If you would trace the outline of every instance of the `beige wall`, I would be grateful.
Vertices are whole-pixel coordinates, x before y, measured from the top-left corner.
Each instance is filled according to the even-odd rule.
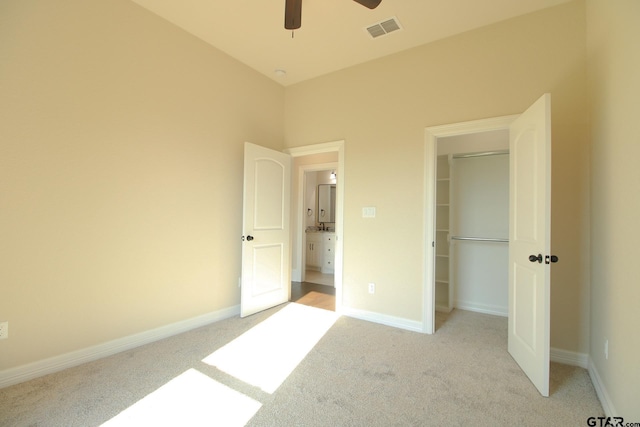
[[[10,339],[0,341],[0,371],[239,304],[239,292],[243,146],[245,140],[276,148],[282,147],[284,88],[127,0],[90,1],[2,0],[0,10],[0,320],[10,321]]]
[[[242,143],[246,140],[275,148],[291,147],[344,139],[346,169],[344,283],[345,306],[420,321],[424,262],[424,127],[522,112],[545,91],[553,95],[553,251],[562,259],[552,270],[552,347],[583,353],[589,352],[617,410],[631,421],[640,419],[634,404],[640,382],[637,366],[639,314],[634,304],[639,298],[634,262],[638,200],[632,191],[640,184],[637,107],[639,66],[637,44],[638,1],[588,0],[578,1],[493,25],[283,89],[216,50],[126,0],[108,2],[7,0],[0,3],[0,320],[10,320],[11,339],[0,341],[0,371],[238,304],[239,297]],[[587,86],[592,94],[590,117],[593,128],[592,171],[592,251],[589,255],[589,164]],[[362,206],[377,206],[376,220],[361,219]],[[590,79],[587,85],[586,39],[589,38]],[[603,359],[603,339],[609,339],[610,360]],[[377,284],[375,296],[366,292],[369,281]],[[592,301],[591,343],[589,339],[590,296]]]
[[[588,246],[589,219],[588,138],[586,112],[586,52],[584,3],[578,1],[510,20],[413,49],[286,88],[285,108],[285,142],[288,147],[345,139],[344,306],[417,321],[421,320],[424,261],[424,128],[430,126],[521,113],[546,91],[552,94],[553,146],[552,249],[562,260],[552,269],[552,347],[583,353],[588,352],[589,281]],[[377,206],[376,220],[361,218],[362,206]],[[376,282],[376,295],[367,294],[368,282]]]
[[[640,170],[638,163],[640,156],[640,48],[640,3],[636,0],[588,0],[587,5],[589,68],[590,115],[592,130],[592,226],[591,267],[592,283],[591,302],[591,356],[593,364],[608,392],[614,415],[623,416],[626,422],[637,422],[640,418],[640,408],[638,401],[640,394],[640,310],[637,305],[640,300],[640,276],[638,272],[638,243],[640,239],[640,199],[637,192],[640,187]],[[609,358],[604,357],[604,340],[609,342]]]

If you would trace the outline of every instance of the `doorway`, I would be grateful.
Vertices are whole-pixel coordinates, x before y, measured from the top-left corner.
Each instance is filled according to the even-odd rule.
[[[307,146],[292,148],[284,151],[293,157],[292,214],[292,243],[291,300],[320,307],[328,305],[327,300],[335,300],[334,306],[336,312],[340,312],[342,297],[342,278],[344,182],[344,140]],[[318,194],[321,185],[322,191],[326,190],[331,201],[330,205],[319,205]],[[311,242],[312,250],[307,249]],[[309,256],[316,258],[308,260]]]
[[[541,96],[520,115],[481,120],[427,128],[425,136],[425,192],[426,248],[423,317],[423,332],[431,334],[435,332],[436,287],[435,283],[436,199],[436,182],[437,142],[439,138],[508,129],[509,135],[509,181],[508,298],[508,351],[543,396],[549,396],[550,300],[550,264],[559,261],[551,252],[551,97],[547,92]]]
[[[303,237],[303,247],[301,247],[301,275],[299,283],[292,279],[291,290],[291,301],[328,310],[335,311],[335,225],[336,192],[337,178],[337,162],[329,163],[314,163],[325,159],[326,155],[301,156],[294,160],[294,170],[304,175],[303,182],[303,192],[302,211],[303,223],[299,224],[299,232]]]
[[[492,132],[508,132],[511,124],[519,115],[514,115],[427,128],[425,136],[426,145],[425,149],[427,172],[425,176],[425,195],[427,201],[436,201],[437,176],[435,174],[437,170],[438,152],[437,153],[438,142],[450,137],[461,137],[474,134],[490,136]],[[425,253],[432,254],[434,262],[427,262],[425,274],[423,314],[423,332],[431,334],[435,333],[435,308],[438,303],[436,299],[436,287],[441,285],[436,285],[436,280],[443,277],[436,277],[436,253],[440,250],[445,251],[440,247],[436,247],[437,234],[446,234],[437,232],[440,224],[436,224],[437,207],[431,203],[426,203],[425,217],[427,226],[426,228]],[[466,152],[498,150],[503,150],[502,146],[491,145],[491,138],[477,143],[466,141],[454,144],[459,152]],[[446,287],[448,301],[453,301],[452,288]],[[449,281],[449,270],[444,281]],[[440,268],[448,268],[448,262]],[[439,217],[443,218],[443,212]],[[440,259],[441,266],[444,263]],[[439,302],[442,308],[442,301]]]
[[[304,171],[303,208],[304,222],[301,226],[300,232],[304,237],[305,244],[301,254],[303,259],[301,281],[314,284],[334,287],[335,241],[335,214],[337,175],[336,171],[337,163],[325,163],[300,166],[301,171]]]
[[[439,138],[436,145],[437,160],[436,169],[436,205],[435,298],[437,311],[449,313],[455,308],[504,317],[508,317],[509,169],[509,132],[505,130],[491,131]]]

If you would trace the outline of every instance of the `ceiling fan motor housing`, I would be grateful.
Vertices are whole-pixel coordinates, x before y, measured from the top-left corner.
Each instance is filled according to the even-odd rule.
[[[285,5],[285,29],[289,30],[293,30],[301,28],[301,22],[302,0],[286,0]],[[356,2],[370,9],[375,9],[381,2],[381,0],[353,0]]]

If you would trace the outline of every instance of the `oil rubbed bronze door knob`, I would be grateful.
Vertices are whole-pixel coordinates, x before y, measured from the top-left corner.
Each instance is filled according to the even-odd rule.
[[[542,254],[538,254],[537,256],[535,255],[530,255],[529,257],[529,261],[531,262],[535,262],[542,263]]]
[[[555,263],[559,260],[557,256],[553,255],[546,255],[545,258],[545,264]]]

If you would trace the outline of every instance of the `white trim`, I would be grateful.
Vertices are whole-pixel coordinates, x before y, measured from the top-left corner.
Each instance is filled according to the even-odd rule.
[[[350,317],[398,328],[416,332],[422,332],[422,322],[393,316],[386,315],[374,312],[351,308],[343,306],[340,314]]]
[[[448,305],[440,304],[437,303],[435,307],[435,310],[439,312],[447,313],[451,313],[453,311],[453,307],[449,307]]]
[[[478,303],[477,302],[469,301],[456,300],[453,305],[456,308],[463,310],[485,314],[504,317],[508,317],[508,307]]]
[[[518,114],[512,115],[489,118],[471,121],[435,126],[433,126],[426,128],[427,132],[436,137],[442,137],[462,135],[483,132],[508,129],[510,124],[520,115]]]
[[[436,151],[438,138],[490,131],[508,129],[511,123],[518,115],[504,116],[484,119],[429,127],[425,128],[425,192],[423,201],[425,230],[424,234],[425,252],[425,260],[423,290],[423,307],[421,331],[430,334],[435,333],[435,256],[433,244],[435,240],[435,187],[436,183],[435,170],[437,155]]]
[[[588,354],[569,351],[561,349],[555,348],[550,348],[550,360],[553,362],[574,366],[580,367],[588,370],[589,362],[589,358]]]
[[[340,140],[331,142],[321,143],[305,146],[298,147],[294,147],[283,150],[283,152],[290,154],[293,157],[307,156],[308,155],[319,154],[336,151],[340,151],[344,149],[344,140]]]
[[[0,388],[2,388],[16,384],[106,357],[150,343],[163,339],[223,320],[240,314],[240,306],[237,305],[199,316],[136,334],[117,339],[93,346],[20,366],[0,371]]]
[[[605,387],[604,383],[601,378],[599,374],[593,361],[589,357],[588,367],[588,371],[596,392],[604,411],[606,416],[611,417],[619,415],[614,406],[610,396]]]
[[[435,265],[435,234],[436,184],[437,180],[435,175],[437,158],[436,147],[437,136],[428,127],[425,131],[425,166],[424,174],[425,196],[423,200],[423,208],[425,225],[424,230],[424,246],[425,260],[423,270],[423,300],[422,325],[421,332],[431,334],[435,333],[435,317],[436,305],[435,294],[436,290]]]
[[[336,184],[336,216],[335,231],[336,235],[335,246],[334,279],[334,286],[336,290],[336,312],[340,313],[342,304],[343,259],[344,247],[343,241],[344,231],[344,200],[345,178],[345,140],[336,141],[316,144],[307,146],[287,148],[283,151],[289,154],[293,157],[297,157],[330,152],[338,152],[338,161],[337,172],[338,178]]]
[[[295,268],[297,269],[292,268],[291,275],[291,281],[296,282],[301,282],[303,281],[302,276],[302,272],[300,268]]]

